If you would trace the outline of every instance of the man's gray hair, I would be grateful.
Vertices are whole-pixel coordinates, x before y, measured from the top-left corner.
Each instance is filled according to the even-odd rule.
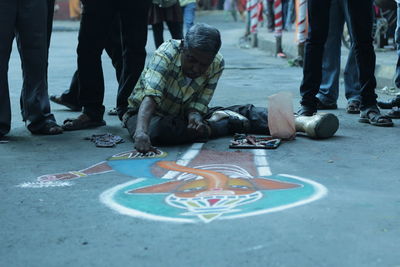
[[[196,23],[189,29],[185,36],[184,41],[184,49],[197,49],[203,52],[217,54],[221,46],[221,41],[220,32],[214,27],[204,23]]]

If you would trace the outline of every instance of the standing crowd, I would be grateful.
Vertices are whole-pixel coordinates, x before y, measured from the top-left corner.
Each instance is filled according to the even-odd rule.
[[[111,58],[119,85],[114,113],[121,119],[135,142],[135,147],[142,152],[151,151],[153,144],[176,144],[222,136],[238,132],[267,133],[267,111],[249,104],[229,107],[208,107],[224,67],[224,58],[219,52],[221,45],[220,33],[216,28],[205,24],[194,24],[196,0],[145,0],[141,1],[121,0],[81,0],[82,9],[77,51],[77,69],[73,75],[70,87],[60,96],[48,96],[47,82],[48,54],[51,36],[54,7],[54,0],[0,0],[0,138],[7,134],[11,127],[11,110],[7,75],[12,43],[15,37],[22,62],[23,82],[20,101],[22,117],[32,134],[53,135],[68,131],[104,126],[104,82],[101,55],[104,49]],[[360,113],[359,121],[376,126],[392,126],[391,117],[381,114],[378,105],[383,108],[392,108],[392,119],[399,115],[400,97],[387,102],[377,102],[375,72],[375,54],[371,35],[373,23],[372,0],[307,0],[308,20],[308,35],[304,49],[303,78],[300,88],[301,107],[297,114],[301,116],[314,116],[319,109],[337,109],[340,56],[340,39],[344,22],[348,24],[352,42],[351,51],[345,74],[345,84],[348,113]],[[76,111],[83,111],[78,117],[66,120],[59,126],[50,110],[50,100]],[[157,50],[145,69],[148,25],[151,25]],[[290,29],[293,22],[294,0],[286,0],[286,28]],[[322,137],[329,137],[336,131],[337,126],[331,116]],[[165,23],[173,39],[165,42],[163,36]],[[400,63],[397,63],[396,85],[400,86]],[[399,38],[400,26],[398,21],[396,41],[400,59]],[[272,0],[265,3],[271,9]],[[396,0],[399,12],[400,0]],[[225,8],[233,8],[231,3]]]

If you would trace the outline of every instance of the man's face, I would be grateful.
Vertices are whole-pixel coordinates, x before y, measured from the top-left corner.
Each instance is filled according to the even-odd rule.
[[[205,73],[210,65],[213,61],[215,56],[213,53],[205,52],[195,49],[183,49],[181,60],[182,71],[185,76],[194,79],[199,77]]]

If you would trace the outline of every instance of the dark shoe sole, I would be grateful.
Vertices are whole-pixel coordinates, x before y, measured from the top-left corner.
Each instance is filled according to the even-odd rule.
[[[338,104],[326,104],[322,103],[319,99],[317,106],[317,109],[320,110],[336,110],[338,108],[337,105]]]
[[[335,134],[339,127],[339,122],[338,118],[334,115],[329,113],[325,114],[323,114],[320,120],[316,125],[315,128],[315,132],[316,138],[322,139],[331,137]]]
[[[302,116],[312,116],[318,111],[315,109],[304,106],[302,106],[296,114]]]
[[[53,95],[49,97],[50,101],[51,101],[57,104],[62,105],[68,108],[72,111],[81,111],[82,109],[82,107],[69,103],[65,101],[60,100],[57,96]]]

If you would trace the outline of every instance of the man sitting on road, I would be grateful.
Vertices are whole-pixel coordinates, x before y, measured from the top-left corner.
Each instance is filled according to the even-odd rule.
[[[215,28],[206,24],[195,24],[187,33],[184,40],[171,40],[161,45],[155,52],[153,57],[142,73],[140,78],[128,100],[129,107],[123,118],[124,123],[135,142],[135,148],[140,152],[145,153],[154,149],[151,144],[164,145],[173,145],[186,143],[238,133],[268,134],[267,109],[249,105],[238,105],[225,108],[217,107],[209,109],[208,106],[224,68],[224,61],[222,55],[218,52],[221,46],[220,32]],[[337,129],[337,117],[335,123],[323,137],[332,136]]]

